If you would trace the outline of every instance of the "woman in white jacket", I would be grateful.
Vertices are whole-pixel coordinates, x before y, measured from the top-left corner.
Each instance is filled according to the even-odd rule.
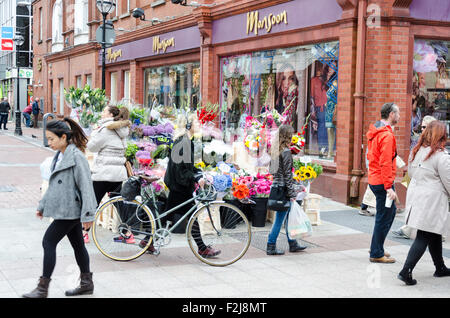
[[[125,166],[126,137],[129,135],[129,128],[131,124],[129,120],[129,110],[125,107],[119,108],[115,106],[106,106],[102,113],[98,128],[92,132],[87,147],[90,151],[97,154],[92,167],[92,178],[97,204],[98,206],[105,194],[109,192],[119,192],[123,181],[127,179],[127,172]],[[86,232],[84,235],[86,243],[89,240]]]
[[[411,177],[411,181],[408,187],[406,201],[406,225],[417,230],[416,238],[410,249],[403,268],[397,277],[408,285],[414,285],[418,282],[412,278],[412,271],[428,247],[436,270],[433,276],[438,277],[450,276],[450,270],[445,266],[442,254],[442,235],[450,235],[450,216],[448,199],[450,195],[450,157],[445,148],[447,137],[446,128],[444,124],[436,120],[429,124],[420,137],[409,158],[408,173]]]

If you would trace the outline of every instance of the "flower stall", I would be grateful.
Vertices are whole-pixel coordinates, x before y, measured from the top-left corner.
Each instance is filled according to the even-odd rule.
[[[175,123],[179,115],[188,116],[193,113],[197,116],[201,127],[193,135],[194,149],[194,165],[206,173],[218,192],[218,198],[237,206],[246,214],[253,227],[264,227],[270,213],[267,209],[267,203],[274,176],[269,174],[270,154],[273,139],[279,126],[285,121],[285,117],[274,110],[264,112],[257,116],[243,115],[240,120],[239,133],[231,138],[226,137],[231,133],[223,129],[218,115],[220,110],[217,104],[207,103],[200,103],[194,111],[186,108],[166,107],[154,105],[150,108],[128,103],[131,125],[125,156],[130,163],[134,174],[142,174],[158,178],[150,187],[158,202],[158,209],[163,210],[169,191],[163,181],[169,159],[169,155],[173,142],[173,134],[177,127]],[[94,126],[107,102],[102,90],[92,90],[87,86],[83,89],[70,88],[66,94],[66,101],[73,106],[73,115],[87,131]],[[321,166],[304,160],[301,155],[305,142],[305,127],[293,136],[291,150],[294,155],[294,179],[300,193],[298,199],[307,202],[309,194],[309,184],[322,173]],[[120,102],[116,106],[123,107]]]

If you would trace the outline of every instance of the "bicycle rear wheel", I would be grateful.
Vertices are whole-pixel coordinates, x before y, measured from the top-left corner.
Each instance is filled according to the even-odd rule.
[[[97,212],[92,228],[92,234],[95,244],[102,254],[111,259],[118,261],[127,261],[135,259],[145,253],[152,242],[155,230],[155,221],[153,215],[150,210],[146,205],[141,205],[137,200],[129,201],[125,201],[122,197],[118,196],[110,199],[100,206]]]
[[[216,202],[201,208],[193,214],[189,221],[186,232],[189,245],[195,256],[201,261],[212,266],[227,266],[239,260],[246,252],[250,246],[251,238],[251,227],[248,220],[242,211],[235,206],[227,203]],[[213,256],[208,253],[208,248],[213,249],[220,250],[220,254]]]

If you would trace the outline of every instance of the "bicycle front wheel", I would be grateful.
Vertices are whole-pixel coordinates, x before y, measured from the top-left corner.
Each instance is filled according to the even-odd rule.
[[[92,228],[92,236],[95,244],[102,254],[111,259],[118,261],[127,261],[135,259],[145,253],[148,248],[151,244],[155,231],[155,221],[153,215],[150,210],[146,205],[141,205],[137,200],[129,201],[125,201],[122,197],[118,196],[110,199],[100,206],[97,212]]]
[[[190,248],[196,257],[201,261],[212,266],[227,266],[237,261],[244,256],[250,245],[251,239],[251,227],[248,220],[242,211],[235,206],[227,203],[215,202],[204,206],[194,213],[187,226],[187,237]]]

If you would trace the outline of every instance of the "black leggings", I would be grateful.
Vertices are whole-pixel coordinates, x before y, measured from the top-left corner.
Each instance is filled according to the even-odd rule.
[[[90,273],[89,260],[89,256],[84,244],[82,233],[82,226],[79,219],[75,220],[54,220],[48,228],[44,236],[42,244],[44,249],[43,272],[43,277],[47,278],[51,278],[56,262],[56,248],[59,242],[67,235],[75,254],[75,257],[81,273]]]
[[[405,263],[404,268],[408,268],[412,270],[416,265],[425,252],[426,248],[428,247],[430,253],[434,264],[437,269],[440,269],[444,264],[442,253],[442,236],[438,234],[418,230],[416,238],[412,245],[410,249]]]
[[[118,182],[98,181],[93,181],[93,186],[97,202],[97,207],[107,192],[120,192],[121,188],[122,182]]]

